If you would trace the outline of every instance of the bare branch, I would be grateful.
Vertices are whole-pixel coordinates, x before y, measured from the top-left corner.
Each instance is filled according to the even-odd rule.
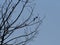
[[[16,0],[16,3],[15,4],[13,4],[14,3],[14,0],[5,0],[5,2],[4,1],[0,11],[0,45],[20,45],[21,44],[21,45],[26,45],[28,42],[30,42],[36,35],[38,31],[38,29],[40,25],[43,22],[43,20],[45,18],[45,16],[41,19],[40,16],[38,16],[38,14],[37,14],[37,17],[36,14],[34,14],[35,5],[32,6],[32,5],[30,5],[31,2],[30,2],[30,0]],[[16,15],[13,15],[15,12],[13,12],[16,11],[18,6],[20,6],[21,7],[21,9],[19,8],[20,11],[15,13],[20,13]],[[14,44],[14,42],[17,42],[15,41],[16,38],[18,40],[18,42]],[[16,18],[15,19],[13,19],[14,16],[16,16]],[[14,37],[12,37],[13,36],[13,34],[16,34]],[[27,11],[25,9],[28,8]],[[23,18],[20,17],[23,16]],[[24,17],[24,16],[27,16],[27,17]],[[24,11],[26,11],[26,13]],[[27,12],[27,11],[29,11],[29,12]],[[28,13],[27,15],[26,13]],[[24,21],[22,19],[24,19]],[[20,21],[22,21],[22,23]],[[17,33],[19,34],[17,35]],[[21,38],[23,38],[22,40]],[[32,9],[30,10],[30,9]],[[22,15],[22,14],[24,14]],[[16,24],[16,23],[18,23]],[[15,33],[15,32],[17,32]],[[23,4],[22,4],[23,3]],[[13,5],[12,4],[13,4]],[[21,6],[20,5],[21,5]],[[29,9],[29,10],[28,10]],[[35,12],[36,13],[36,12]],[[25,14],[24,13],[25,13]],[[21,19],[20,18],[21,18]],[[25,18],[25,19],[24,18]],[[17,25],[18,24],[18,25]],[[19,32],[20,31],[20,32]],[[22,31],[22,32],[21,31]],[[21,33],[20,32],[21,32]],[[22,35],[21,35],[22,34]],[[18,39],[19,39],[19,40]],[[21,39],[21,40],[20,39]],[[12,43],[11,43],[12,42]]]

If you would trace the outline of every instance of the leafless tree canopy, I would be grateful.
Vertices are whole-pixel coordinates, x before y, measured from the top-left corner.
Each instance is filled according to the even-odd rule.
[[[35,16],[34,11],[34,7],[36,6],[31,3],[33,1],[29,0],[3,0],[3,2],[0,7],[0,45],[25,45],[29,42],[34,38],[38,31],[38,29],[40,25],[42,22],[42,21],[39,16],[39,14],[36,14]],[[32,7],[32,5],[33,5],[33,6]],[[35,13],[36,13],[36,12],[35,11]]]

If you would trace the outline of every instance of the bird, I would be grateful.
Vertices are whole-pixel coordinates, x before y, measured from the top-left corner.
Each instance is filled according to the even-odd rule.
[[[37,16],[32,20],[34,21],[39,17]]]

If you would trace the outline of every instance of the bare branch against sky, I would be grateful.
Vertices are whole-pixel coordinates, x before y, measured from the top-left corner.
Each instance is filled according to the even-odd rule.
[[[4,1],[0,8],[0,45],[25,45],[32,40],[35,36],[36,35],[37,37],[36,33],[37,35],[38,29],[39,27],[42,22],[42,21],[39,16],[38,14],[34,14],[34,12],[35,4],[34,6],[31,2],[33,1],[27,0],[4,0]],[[32,7],[32,5],[33,5],[33,6]],[[18,8],[19,8],[19,9],[18,10]],[[35,11],[35,13],[36,13],[36,12]]]

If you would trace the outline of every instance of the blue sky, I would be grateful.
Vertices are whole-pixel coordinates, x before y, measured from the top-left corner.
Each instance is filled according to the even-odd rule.
[[[38,3],[37,6],[38,6],[38,11],[40,12],[40,15],[46,15],[46,18],[44,19],[43,24],[40,27],[39,29],[40,29],[40,31],[38,36],[34,42],[32,42],[33,44],[32,45],[60,45],[60,0],[38,0],[37,4]],[[37,1],[37,0],[36,0]],[[36,8],[37,8],[37,7]]]
[[[35,6],[36,13],[37,11],[40,15],[40,16],[44,17],[42,16],[46,15],[46,18],[44,19],[42,24],[39,29],[40,29],[40,31],[37,37],[38,38],[36,38],[29,44],[32,45],[60,45],[60,0],[35,0],[36,4],[36,8]]]

